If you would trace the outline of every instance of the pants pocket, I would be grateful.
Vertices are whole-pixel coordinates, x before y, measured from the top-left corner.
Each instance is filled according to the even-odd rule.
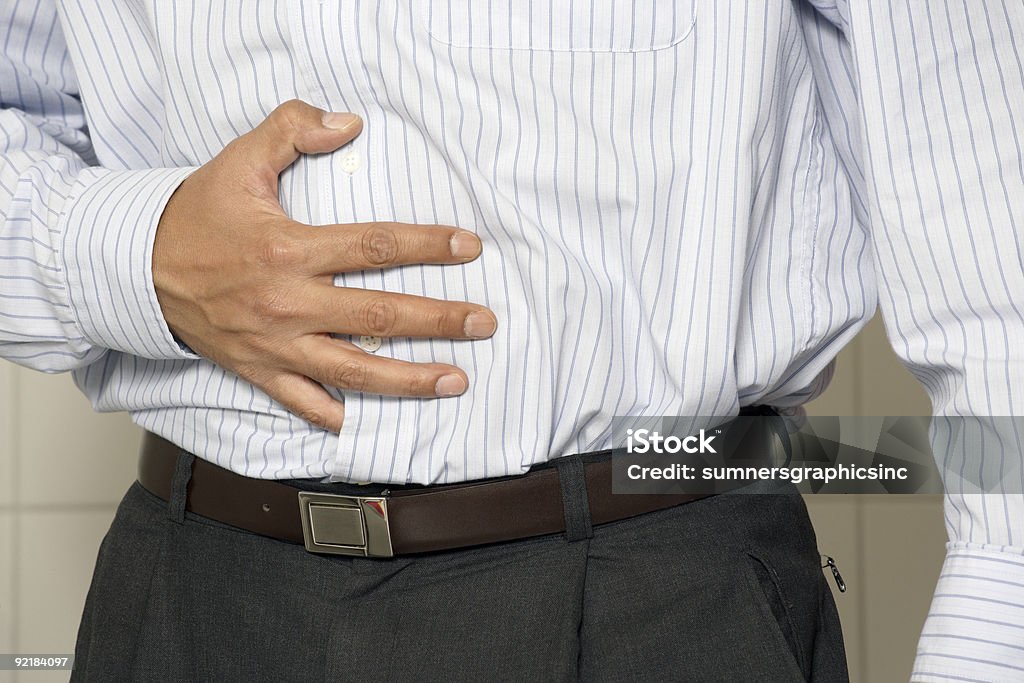
[[[746,556],[754,584],[753,589],[755,601],[759,602],[766,617],[770,617],[766,627],[776,632],[786,647],[785,654],[792,659],[802,674],[805,681],[808,677],[808,658],[805,646],[794,624],[780,578],[774,568],[763,558],[749,551]]]
[[[794,669],[793,680],[842,683],[849,681],[841,624],[833,597],[825,578],[816,567],[807,567],[805,571],[792,571],[780,572],[767,556],[749,550],[746,554],[746,566],[751,597],[762,619],[767,646],[776,648],[780,657],[792,662]]]

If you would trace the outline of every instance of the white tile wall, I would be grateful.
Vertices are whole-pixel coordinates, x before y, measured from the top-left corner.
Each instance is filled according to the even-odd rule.
[[[15,532],[16,512],[16,494],[15,421],[13,409],[13,399],[15,391],[15,367],[0,361],[0,653],[15,653],[15,636],[17,627],[15,563],[17,547]],[[14,683],[14,672],[0,670],[0,683]]]
[[[44,512],[34,510],[20,515],[18,524],[19,546],[16,574],[18,594],[18,622],[17,645],[20,652],[56,654],[73,653],[78,624],[100,541],[107,530],[114,512],[113,506],[97,510],[67,506]],[[24,672],[18,678],[34,682],[45,676],[53,680],[66,680],[67,672]]]
[[[12,511],[0,511],[0,548],[4,549],[0,554],[0,653],[11,653],[15,652],[16,611],[14,607],[15,593],[15,540],[14,534],[15,516]],[[14,678],[12,672],[0,671],[0,683],[12,683]]]
[[[909,680],[917,635],[923,626],[932,594],[940,572],[944,546],[947,538],[941,519],[941,496],[887,496],[881,497],[870,496],[864,501],[862,533],[867,543],[862,565],[864,585],[871,587],[863,613],[864,651],[871,654],[865,661],[864,681]]]
[[[133,426],[126,414],[95,414],[88,402],[71,384],[70,377],[20,371],[18,399],[14,407],[20,435],[19,444],[18,488],[21,504],[45,507],[55,504],[110,504],[118,502],[134,479],[141,431]]]
[[[0,510],[6,509],[14,504],[16,483],[15,468],[16,460],[15,456],[16,422],[14,407],[15,387],[15,367],[0,360]]]
[[[118,501],[134,478],[137,449],[141,433],[125,415],[96,415],[67,376],[47,376],[0,362],[0,546],[6,550],[0,553],[0,653],[72,654],[76,632],[100,541],[109,526]],[[0,672],[0,683],[44,683],[68,680],[67,671],[35,671],[27,672]]]
[[[0,549],[0,648],[0,652],[71,652],[98,545],[111,520],[115,506],[134,476],[139,431],[122,415],[95,415],[66,376],[48,377],[0,363]],[[938,499],[807,497],[817,531],[821,550],[835,557],[851,590],[837,597],[847,639],[853,681],[905,681],[941,558],[944,535]],[[874,323],[843,355],[833,387],[810,408],[818,414],[924,414],[929,409],[922,393],[889,352],[880,325]],[[17,682],[67,681],[67,672],[21,673]],[[0,683],[13,683],[13,675],[0,671]]]

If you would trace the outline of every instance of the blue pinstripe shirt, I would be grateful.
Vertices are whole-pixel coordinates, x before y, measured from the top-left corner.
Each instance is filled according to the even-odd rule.
[[[229,469],[258,478],[303,477],[433,483],[516,473],[550,457],[607,446],[612,415],[726,415],[751,402],[797,407],[826,386],[832,358],[881,304],[894,347],[930,393],[935,410],[934,447],[950,463],[955,435],[941,417],[1020,414],[1024,403],[1024,271],[1020,245],[1024,218],[1024,10],[1018,2],[818,0],[730,1],[514,0],[2,0],[0,15],[0,356],[45,371],[69,371],[99,410],[129,410],[136,422]],[[477,231],[486,246],[480,261],[457,267],[422,266],[338,276],[339,284],[484,303],[500,316],[498,334],[484,342],[389,339],[375,352],[411,361],[444,361],[467,369],[472,388],[458,400],[430,401],[349,394],[340,436],[312,429],[252,386],[178,346],[162,320],[149,269],[154,232],[165,201],[184,177],[290,97],[365,118],[365,133],[338,153],[302,158],[282,178],[281,201],[291,217],[314,224],[384,220],[453,224]],[[949,555],[921,644],[915,675],[919,680],[1006,680],[1024,677],[1024,496],[958,496],[948,494]],[[1021,459],[1019,434],[991,457]]]

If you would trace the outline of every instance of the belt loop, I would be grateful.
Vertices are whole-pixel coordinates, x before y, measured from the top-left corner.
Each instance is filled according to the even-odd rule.
[[[578,453],[570,456],[559,458],[555,461],[558,472],[562,497],[567,541],[572,542],[592,538],[593,531],[583,463]]]
[[[178,454],[172,479],[170,500],[168,504],[168,516],[171,521],[180,524],[184,523],[189,483],[192,475],[192,469],[195,456],[186,451],[182,450]]]

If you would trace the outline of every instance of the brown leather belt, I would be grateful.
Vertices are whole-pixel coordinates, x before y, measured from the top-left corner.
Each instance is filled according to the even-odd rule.
[[[386,491],[374,496],[349,496],[311,492],[273,481],[244,477],[197,457],[193,462],[185,509],[199,515],[273,539],[305,545],[312,552],[384,557],[458,548],[558,533],[566,530],[558,468],[544,467],[519,476],[466,483]],[[613,493],[611,457],[583,463],[591,520],[594,525],[615,521],[709,497],[707,493],[626,495]],[[137,478],[144,488],[164,500],[170,500],[173,476],[181,448],[147,431],[143,442]]]

